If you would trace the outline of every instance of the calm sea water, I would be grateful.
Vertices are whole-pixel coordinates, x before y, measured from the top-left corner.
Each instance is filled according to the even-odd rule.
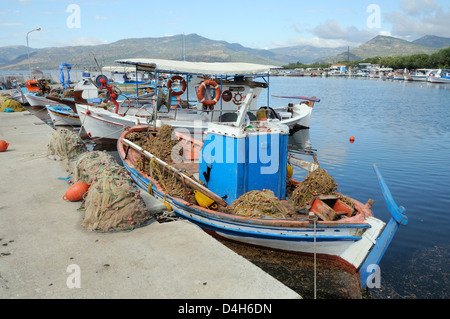
[[[322,100],[315,105],[308,132],[311,146],[315,150],[320,165],[336,180],[342,193],[350,195],[364,203],[370,198],[376,201],[372,209],[375,216],[386,222],[391,218],[386,206],[372,165],[377,164],[397,204],[405,207],[409,222],[407,226],[400,227],[380,264],[382,288],[370,290],[372,298],[449,298],[450,242],[450,85],[444,85],[412,82],[338,78],[310,78],[272,77],[270,81],[271,89],[270,94],[316,96]],[[272,105],[283,105],[287,100],[272,98]],[[348,141],[352,135],[356,138],[354,144]]]

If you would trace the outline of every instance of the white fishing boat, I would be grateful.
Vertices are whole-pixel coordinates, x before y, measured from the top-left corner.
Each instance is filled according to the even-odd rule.
[[[68,106],[60,105],[55,106],[46,106],[46,108],[54,126],[80,126],[81,124],[78,114],[77,114]]]
[[[440,69],[435,72],[431,72],[428,77],[427,80],[427,81],[431,83],[448,84],[450,83],[450,70],[444,69]]]
[[[170,160],[163,160],[142,147],[147,139],[153,138],[159,129],[144,125],[132,127],[122,133],[117,143],[119,155],[125,167],[139,186],[157,199],[162,201],[180,217],[198,225],[211,235],[244,244],[292,253],[314,255],[336,261],[359,273],[362,288],[366,286],[375,267],[380,261],[400,224],[407,225],[407,219],[403,208],[396,205],[378,170],[374,167],[392,217],[388,224],[372,215],[370,200],[366,205],[352,198],[352,204],[346,204],[336,195],[317,195],[305,206],[293,207],[289,197],[301,193],[297,187],[302,183],[290,177],[289,166],[300,162],[311,174],[310,179],[316,170],[320,177],[323,172],[316,163],[308,163],[288,155],[288,142],[289,129],[279,121],[255,121],[248,124],[244,119],[253,94],[251,90],[235,123],[209,123],[206,134],[199,137],[194,134],[175,132],[177,136]],[[176,178],[184,188],[179,196],[172,193],[173,188],[168,189],[163,174],[170,178]],[[296,188],[293,192],[287,192],[290,187]],[[267,204],[269,209],[260,209]],[[270,160],[264,157],[270,153]],[[189,196],[193,191],[195,199]]]
[[[132,67],[114,66],[106,66],[102,68],[102,74],[106,75],[109,79],[109,81],[114,87],[121,95],[135,95],[138,93],[140,95],[153,91],[155,82],[149,78],[150,75],[145,72],[136,72],[136,69]]]
[[[433,70],[427,69],[418,69],[416,70],[411,75],[411,79],[414,81],[426,82],[428,77],[428,74]]]
[[[245,63],[208,63],[150,59],[130,59],[115,61],[120,64],[135,67],[136,71],[146,71],[155,75],[156,98],[156,110],[154,104],[143,104],[135,110],[141,113],[137,115],[131,114],[133,110],[125,105],[113,106],[106,110],[97,108],[85,103],[77,103],[77,111],[85,129],[93,137],[100,138],[117,139],[120,135],[122,128],[140,123],[148,123],[157,127],[168,124],[175,128],[197,129],[206,130],[209,122],[230,122],[236,120],[238,111],[250,89],[253,89],[254,99],[247,114],[248,120],[254,120],[258,117],[268,120],[279,120],[290,128],[309,127],[310,119],[314,104],[320,100],[315,98],[297,97],[292,98],[298,100],[307,99],[301,102],[290,103],[282,107],[270,107],[270,95],[267,94],[267,106],[259,107],[257,101],[263,89],[267,89],[269,85],[269,73],[273,66]],[[168,83],[161,83],[160,74],[169,74]],[[171,101],[177,99],[177,107],[173,107]]]

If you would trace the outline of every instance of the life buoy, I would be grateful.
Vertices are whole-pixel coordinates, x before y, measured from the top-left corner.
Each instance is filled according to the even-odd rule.
[[[183,77],[179,76],[174,76],[170,78],[167,84],[167,88],[170,89],[171,89],[172,83],[174,80],[178,80],[181,81],[182,87],[180,91],[176,91],[172,90],[172,96],[178,96],[184,93],[186,89],[186,82]]]
[[[219,101],[221,94],[220,86],[213,80],[207,80],[203,82],[202,82],[198,90],[198,97],[201,104],[208,106],[212,106],[216,104]],[[203,92],[206,87],[212,85],[216,92],[215,96],[213,100],[205,100]]]

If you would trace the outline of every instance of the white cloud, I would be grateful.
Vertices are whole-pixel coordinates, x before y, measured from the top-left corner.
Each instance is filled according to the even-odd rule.
[[[324,48],[335,48],[349,45],[349,41],[338,39],[325,39],[317,37],[312,38],[295,38],[289,39],[284,42],[274,41],[272,42],[275,47],[279,47],[300,46],[310,46]]]
[[[323,24],[319,25],[313,28],[306,30],[311,33],[317,37],[322,39],[329,40],[344,41],[348,43],[362,43],[367,41],[371,39],[376,36],[379,32],[375,30],[360,30],[354,26],[345,27],[340,24],[337,20],[328,20]]]
[[[24,25],[24,23],[22,22],[1,22],[0,25],[2,27],[17,26]]]
[[[450,37],[450,11],[446,10],[440,6],[433,0],[410,0],[402,2],[402,12],[397,11],[390,14],[386,14],[386,21],[390,22],[393,25],[391,33],[395,36],[411,39],[417,38],[426,35],[432,35],[446,37]]]
[[[47,47],[50,46],[60,47],[71,46],[87,46],[105,44],[110,43],[106,40],[101,39],[94,37],[73,37],[66,40],[54,40],[50,41],[46,40],[41,40],[37,42],[39,42],[43,45]]]
[[[404,0],[401,5],[401,7],[408,15],[415,16],[419,16],[435,11],[439,7],[436,2],[437,1],[431,0]]]

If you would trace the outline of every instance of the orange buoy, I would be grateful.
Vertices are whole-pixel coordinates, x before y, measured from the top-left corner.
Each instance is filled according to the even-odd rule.
[[[9,145],[10,144],[3,140],[0,140],[0,152],[2,152],[6,151]]]
[[[63,200],[75,201],[79,201],[83,199],[84,194],[89,190],[90,184],[88,184],[82,181],[79,181],[74,184],[68,189],[63,197],[62,196]]]
[[[354,143],[355,139],[354,136],[351,136],[350,139],[350,143]]]

